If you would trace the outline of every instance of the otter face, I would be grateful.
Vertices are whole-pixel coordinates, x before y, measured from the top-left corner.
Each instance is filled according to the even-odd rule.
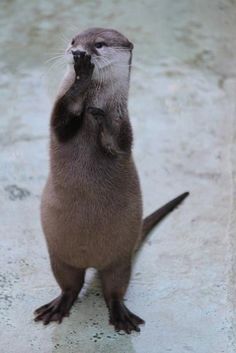
[[[131,63],[131,56],[133,45],[128,39],[116,30],[99,28],[92,28],[78,34],[74,37],[66,50],[66,56],[70,64],[73,64],[73,52],[85,52],[91,56],[91,61],[95,66],[93,78],[95,79],[102,75],[104,79],[104,72],[109,70],[109,76],[116,76],[125,71],[126,73],[125,66],[128,70]]]

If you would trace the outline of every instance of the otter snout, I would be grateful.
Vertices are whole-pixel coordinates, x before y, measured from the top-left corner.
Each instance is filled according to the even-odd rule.
[[[80,50],[76,49],[78,50],[71,50],[72,55],[75,56],[79,56],[87,54],[86,53],[86,51]]]

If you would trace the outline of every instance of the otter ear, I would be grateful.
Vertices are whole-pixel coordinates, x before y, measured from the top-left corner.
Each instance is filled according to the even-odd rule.
[[[129,42],[129,47],[131,51],[132,51],[134,47],[133,43]]]

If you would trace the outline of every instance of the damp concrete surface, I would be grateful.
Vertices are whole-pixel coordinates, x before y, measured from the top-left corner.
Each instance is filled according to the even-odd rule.
[[[190,353],[236,353],[235,338],[235,236],[236,210],[235,206],[236,46],[236,0],[190,0],[104,1],[66,0],[50,1],[3,0],[0,4],[1,43],[0,60],[1,109],[0,130],[0,325],[0,353],[7,353],[98,353]],[[127,334],[114,332],[108,324],[108,316],[97,277],[93,270],[88,273],[85,286],[69,317],[60,325],[54,323],[46,327],[33,321],[33,310],[58,295],[59,290],[50,270],[48,255],[39,220],[40,197],[48,172],[49,118],[56,87],[65,69],[64,62],[50,59],[63,50],[74,33],[92,26],[116,27],[134,43],[133,63],[129,107],[135,141],[133,150],[141,181],[144,201],[144,214],[148,213],[180,193],[188,190],[191,194],[188,199],[156,228],[142,250],[133,268],[132,278],[126,297],[127,306],[147,321],[139,333]]]

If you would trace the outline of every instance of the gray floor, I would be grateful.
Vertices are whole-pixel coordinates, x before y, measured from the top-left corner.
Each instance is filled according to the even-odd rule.
[[[36,1],[17,0],[0,2],[1,35],[0,68],[1,72],[0,167],[0,212],[1,222],[0,273],[0,353],[54,352],[90,353],[97,352],[130,353],[185,353],[235,353],[235,226],[236,222],[235,203],[235,188],[236,58],[236,2],[232,0],[171,0],[125,1]],[[97,279],[92,272],[88,275],[86,287],[68,319],[61,325],[52,324],[46,328],[32,321],[32,311],[59,293],[50,271],[48,258],[39,220],[39,204],[41,191],[48,171],[48,123],[54,89],[63,71],[61,66],[51,67],[45,61],[65,46],[64,36],[69,38],[75,31],[96,25],[117,28],[129,37],[135,45],[130,97],[130,111],[135,134],[134,152],[140,175],[144,198],[144,210],[148,213],[182,191],[189,190],[192,196],[155,230],[136,262],[127,298],[128,305],[147,321],[141,333],[128,336],[115,333],[107,322],[107,314]]]

